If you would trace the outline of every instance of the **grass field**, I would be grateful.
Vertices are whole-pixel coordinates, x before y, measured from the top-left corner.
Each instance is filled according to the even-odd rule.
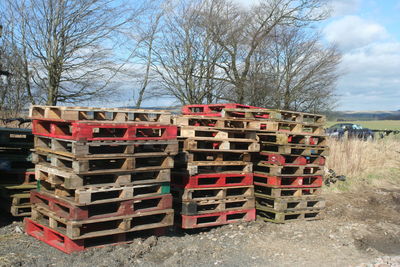
[[[329,127],[335,124],[340,123],[351,123],[358,124],[362,126],[370,129],[379,130],[400,130],[400,120],[376,120],[374,121],[349,121],[341,122],[333,121],[329,121],[326,123],[326,127]]]

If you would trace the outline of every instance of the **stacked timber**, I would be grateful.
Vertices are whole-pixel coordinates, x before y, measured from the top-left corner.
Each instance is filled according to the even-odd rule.
[[[179,226],[184,229],[190,229],[214,226],[244,221],[251,221],[255,219],[255,209],[251,154],[259,151],[259,145],[256,139],[256,129],[251,119],[244,118],[234,119],[221,116],[221,111],[225,108],[252,108],[252,107],[234,104],[219,104],[217,105],[196,105],[184,106],[182,110],[183,115],[174,118],[174,122],[178,127],[178,139],[180,143],[180,152],[176,158],[171,188],[174,198],[174,203],[176,214],[176,220]]]
[[[0,207],[4,212],[16,217],[22,217],[31,215],[30,194],[30,190],[36,188],[33,165],[31,161],[31,150],[33,147],[33,137],[31,129],[9,128],[0,128]]]
[[[257,132],[257,137],[260,143],[260,153],[254,155],[253,161],[255,165],[254,170],[254,182],[257,214],[262,220],[278,223],[299,220],[313,220],[322,218],[322,211],[325,206],[325,201],[321,194],[321,187],[323,183],[323,177],[325,157],[328,153],[327,138],[324,134],[323,126],[325,122],[325,117],[321,115],[280,110],[276,110],[275,116],[267,119],[256,116],[255,120],[265,123],[263,130]],[[257,110],[241,110],[248,117]]]
[[[160,234],[173,223],[172,197],[170,193],[170,175],[173,164],[173,156],[178,153],[177,127],[170,125],[171,113],[164,111],[125,109],[112,109],[73,107],[33,106],[30,111],[30,115],[33,120],[34,150],[33,158],[38,188],[31,193],[32,217],[25,221],[26,232],[42,241],[67,253],[83,250],[91,246],[128,242],[136,237],[149,234]]]

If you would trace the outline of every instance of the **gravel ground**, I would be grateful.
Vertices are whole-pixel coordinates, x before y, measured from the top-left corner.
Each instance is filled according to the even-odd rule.
[[[230,225],[209,229],[203,232],[171,232],[166,236],[157,238],[137,239],[131,244],[90,249],[81,253],[67,255],[38,241],[22,232],[22,222],[10,223],[3,219],[3,225],[0,229],[0,266],[75,266],[79,267],[106,266],[228,266],[348,266],[373,267],[400,266],[400,188],[388,190],[383,188],[366,190],[356,193],[326,193],[327,203],[326,218],[320,221],[296,222],[280,225],[259,221]]]

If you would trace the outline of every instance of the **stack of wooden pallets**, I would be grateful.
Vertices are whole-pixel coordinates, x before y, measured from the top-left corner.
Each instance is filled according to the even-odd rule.
[[[33,148],[33,136],[30,129],[8,128],[0,128],[0,206],[3,211],[17,217],[29,216],[31,212],[30,197],[29,190],[36,188],[33,165],[31,162],[31,153],[30,149]]]
[[[248,118],[256,114],[255,119],[264,124],[257,133],[257,137],[260,142],[260,153],[254,155],[253,159],[254,165],[254,181],[257,213],[261,219],[278,223],[296,220],[312,220],[322,218],[322,211],[325,205],[325,200],[320,196],[324,170],[325,158],[328,152],[327,142],[323,127],[326,118],[321,115],[288,111],[276,110],[274,115],[267,119],[260,117],[262,110],[241,110]]]
[[[172,192],[174,196],[174,203],[179,226],[185,229],[207,227],[243,221],[251,221],[255,219],[254,189],[253,187],[251,153],[259,151],[259,144],[256,139],[256,130],[252,119],[242,118],[233,118],[222,114],[223,108],[253,108],[248,106],[232,104],[219,105],[192,105],[183,107],[182,111],[184,115],[175,117],[174,122],[178,127],[178,138],[180,142],[180,153],[177,158],[172,179]]]
[[[26,232],[31,235],[67,253],[82,250],[89,247],[114,243],[129,242],[135,237],[145,234],[158,234],[173,223],[172,197],[170,193],[170,175],[173,164],[173,156],[178,153],[177,127],[170,125],[171,116],[169,112],[148,110],[39,106],[33,106],[30,111],[35,137],[35,151],[33,155],[38,189],[31,192],[32,210],[32,217],[26,220]]]

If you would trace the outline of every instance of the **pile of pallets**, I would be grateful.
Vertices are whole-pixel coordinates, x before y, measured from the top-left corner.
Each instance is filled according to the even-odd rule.
[[[30,195],[30,190],[36,188],[33,165],[31,162],[31,153],[30,149],[33,148],[33,136],[30,129],[10,128],[0,128],[0,207],[3,211],[16,217],[28,216],[31,214]]]
[[[257,113],[256,120],[265,125],[257,133],[257,137],[260,142],[260,153],[254,155],[254,180],[257,214],[262,220],[280,223],[296,220],[313,220],[322,218],[322,211],[325,205],[325,200],[320,196],[324,170],[325,158],[328,152],[327,141],[322,127],[325,122],[325,117],[321,115],[288,111],[276,110],[274,115],[266,119],[261,116],[263,110],[240,110],[247,117],[251,117]]]
[[[25,220],[26,232],[40,240],[67,253],[82,250],[89,247],[107,244],[129,242],[135,237],[147,234],[160,234],[165,228],[173,225],[172,197],[170,193],[170,175],[173,164],[173,156],[178,153],[177,128],[170,124],[171,116],[169,112],[161,111],[126,109],[113,109],[42,106],[33,106],[29,112],[33,121],[33,132],[35,136],[35,152],[33,156],[38,189],[31,192],[32,210],[32,217]]]
[[[235,104],[220,105],[197,105],[185,106],[182,111],[184,115],[175,117],[174,122],[178,127],[178,137],[180,144],[180,152],[175,162],[171,188],[174,198],[177,225],[184,229],[189,229],[214,226],[243,221],[251,221],[255,219],[255,211],[254,192],[252,174],[252,165],[250,153],[259,151],[259,145],[256,139],[256,128],[252,124],[253,120],[245,118],[239,119],[221,115],[221,111],[226,107],[236,108]],[[241,109],[248,106],[240,105]]]

